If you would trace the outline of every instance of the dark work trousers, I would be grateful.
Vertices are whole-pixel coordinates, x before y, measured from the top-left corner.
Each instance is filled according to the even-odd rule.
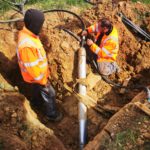
[[[37,106],[38,108],[42,106],[43,107],[45,108],[43,109],[45,114],[49,117],[52,117],[56,116],[57,111],[56,108],[56,98],[55,98],[56,96],[55,91],[51,84],[48,82],[45,86],[38,84],[33,84],[32,87],[33,92],[31,93],[33,93],[32,96],[32,101],[33,105]]]

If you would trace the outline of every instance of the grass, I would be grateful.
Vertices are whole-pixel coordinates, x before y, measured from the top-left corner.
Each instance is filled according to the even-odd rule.
[[[81,8],[89,6],[89,4],[88,4],[83,0],[29,0],[28,4],[27,2],[27,6],[28,8],[31,4],[34,8],[34,6],[39,9],[45,9],[60,8],[67,8],[71,6],[77,6]],[[0,0],[0,12],[4,12],[10,9],[11,9],[10,5],[5,2],[2,0]]]
[[[52,0],[35,0],[37,4],[38,3],[42,8],[46,9],[57,8],[67,8],[71,6],[79,6],[80,7],[87,6],[85,2],[83,1],[85,0],[56,0],[58,1]],[[30,4],[35,4],[35,2],[30,2]]]
[[[132,0],[132,2],[135,2],[139,1],[146,4],[150,4],[150,0]]]
[[[135,133],[133,130],[128,129],[128,130],[121,132],[116,135],[116,139],[115,144],[120,150],[128,143],[132,144],[133,145],[137,144],[136,143],[136,140],[138,136],[136,131]]]
[[[26,4],[29,6],[30,5],[35,5],[36,8],[41,9],[45,9],[60,8],[67,8],[71,6],[77,6],[81,8],[85,8],[89,6],[89,4],[84,1],[86,0],[28,0],[30,1]],[[10,9],[10,7],[7,3],[2,0],[0,0],[0,12],[4,12]],[[135,2],[139,1],[146,4],[150,4],[150,0],[133,0],[131,1]],[[7,0],[10,1],[12,0]],[[20,1],[22,0],[17,0]]]

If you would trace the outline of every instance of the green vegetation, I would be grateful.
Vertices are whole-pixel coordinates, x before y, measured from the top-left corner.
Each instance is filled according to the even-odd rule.
[[[139,1],[146,4],[150,4],[150,0],[133,0],[131,1],[135,2]]]
[[[135,145],[136,144],[136,140],[138,136],[137,132],[131,131],[133,130],[128,129],[128,130],[121,132],[116,135],[116,139],[115,144],[117,147],[118,148],[121,150],[123,150],[123,147],[128,143],[133,144],[131,145]]]
[[[29,2],[27,2],[27,7],[29,7],[29,5],[34,5],[35,8],[41,9],[45,9],[60,8],[67,8],[71,6],[78,6],[82,8],[83,7],[85,7],[89,5],[90,4],[88,4],[83,0],[29,0]],[[12,0],[0,0],[0,12],[4,12],[10,9],[11,8],[9,4],[5,1],[11,1],[12,3]],[[22,1],[20,0],[16,0],[16,2],[20,3]]]
[[[67,8],[71,6],[79,6],[80,8],[84,8],[90,5],[91,4],[86,3],[85,0],[28,0],[29,2],[27,4],[28,6],[32,4],[32,6],[33,4],[35,8],[41,9],[45,9],[60,8]],[[0,12],[4,12],[10,9],[10,6],[6,1],[14,2],[12,1],[20,2],[24,0],[0,0]],[[150,0],[133,0],[131,1],[135,2],[139,1],[143,3],[150,4]]]
[[[54,0],[29,0],[30,5],[31,4],[36,3],[41,3],[45,4],[43,3],[51,4],[55,3],[56,4],[61,3],[69,5],[74,5],[83,4],[84,2],[84,0],[56,0],[58,1]]]
[[[82,7],[86,5],[87,4],[83,1],[85,0],[56,0],[58,1],[54,0],[31,0],[30,3],[31,4],[33,4],[38,3],[39,5],[40,6],[45,9],[56,8],[66,8],[70,6],[77,6]]]

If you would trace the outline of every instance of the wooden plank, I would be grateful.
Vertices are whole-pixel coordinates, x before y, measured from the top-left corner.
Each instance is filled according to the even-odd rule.
[[[125,79],[125,81],[123,82],[123,86],[126,87],[127,87],[128,84],[130,80],[130,78],[129,78]],[[121,88],[120,90],[120,94],[124,94],[126,90],[126,88]]]
[[[66,84],[64,84],[53,76],[54,80],[63,88],[67,90],[69,92],[73,94],[74,94],[77,99],[78,100],[87,106],[87,108],[89,108],[94,107],[97,103],[97,101],[90,97],[91,96],[85,95],[85,96],[80,94],[76,92]]]
[[[139,102],[134,102],[134,105],[137,106],[141,110],[144,112],[148,115],[150,116],[150,108],[147,105],[150,105],[150,104],[147,103],[146,104],[143,104]],[[147,104],[147,105],[146,104]]]

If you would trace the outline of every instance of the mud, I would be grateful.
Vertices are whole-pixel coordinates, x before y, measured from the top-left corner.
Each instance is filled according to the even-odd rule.
[[[39,121],[43,123],[44,129],[33,129],[38,127],[32,121],[28,120],[33,128],[31,133],[30,126],[26,129],[26,125],[27,119],[24,115],[28,112],[29,108],[24,106],[23,102],[26,97],[30,102],[31,94],[30,85],[26,84],[22,79],[17,62],[15,49],[16,49],[17,36],[18,32],[22,27],[24,23],[19,23],[11,25],[0,25],[0,86],[1,95],[0,93],[0,108],[2,108],[0,112],[0,124],[1,128],[0,133],[0,148],[9,149],[16,149],[21,146],[21,149],[54,149],[63,150],[61,149],[75,150],[79,149],[78,113],[78,101],[74,96],[58,85],[53,76],[61,82],[65,83],[77,91],[77,52],[80,45],[78,41],[77,41],[67,33],[57,28],[63,26],[77,34],[81,31],[81,24],[73,17],[55,13],[51,14],[50,13],[46,15],[46,20],[42,31],[40,37],[46,51],[51,71],[51,81],[57,92],[57,107],[63,112],[64,116],[62,121],[58,123],[48,122],[40,110],[33,109],[37,114]],[[145,30],[150,33],[150,28],[149,23],[150,19],[149,12],[150,6],[141,3],[121,2],[114,6],[106,3],[100,4],[96,7],[87,10],[80,13],[79,10],[74,8],[73,11],[80,15],[87,26],[95,22],[103,16],[109,17],[118,29],[119,31],[119,40],[120,46],[119,55],[117,61],[121,69],[120,73],[112,75],[109,77],[112,81],[122,83],[126,78],[131,78],[129,82],[128,87],[135,85],[141,85],[145,86],[149,85],[150,77],[150,43],[143,40],[134,32],[123,24],[117,14],[117,12],[122,12],[130,19],[139,26],[144,27]],[[126,106],[117,113],[116,112],[126,104],[127,104],[142,90],[126,90],[124,94],[119,93],[120,89],[111,86],[101,79],[92,89],[88,89],[87,94],[93,98],[98,104],[105,108],[118,108],[115,111],[107,113],[103,110],[101,113],[92,108],[88,109],[88,144],[85,149],[91,149],[96,146],[95,141],[98,143],[102,139],[96,138],[104,133],[110,144],[107,148],[105,142],[101,145],[106,149],[110,149],[112,143],[115,148],[119,148],[120,145],[116,145],[116,138],[118,133],[130,128],[136,133],[142,130],[144,125],[149,126],[148,122],[134,121],[134,117],[139,118],[144,118],[145,114],[136,109],[129,112],[128,119],[122,120],[126,113]],[[121,127],[112,128],[110,133],[114,135],[110,139],[110,135],[104,130],[109,126],[113,126],[113,117],[122,122],[123,122]],[[87,63],[87,74],[96,73],[96,71],[88,60]],[[140,148],[149,140],[145,140],[145,138],[140,137],[135,140]],[[126,149],[130,149],[134,148],[135,142],[131,143],[127,141],[126,145],[120,144],[122,146],[126,146]],[[144,136],[149,130],[144,127]],[[63,18],[67,18],[66,23],[63,22]],[[54,134],[49,133],[48,130],[54,131]],[[31,115],[35,119],[35,115]],[[138,122],[142,122],[139,126]],[[135,125],[137,128],[133,129]],[[21,92],[24,96],[20,95]],[[128,126],[124,126],[128,123]],[[112,120],[109,121],[110,117]]]

